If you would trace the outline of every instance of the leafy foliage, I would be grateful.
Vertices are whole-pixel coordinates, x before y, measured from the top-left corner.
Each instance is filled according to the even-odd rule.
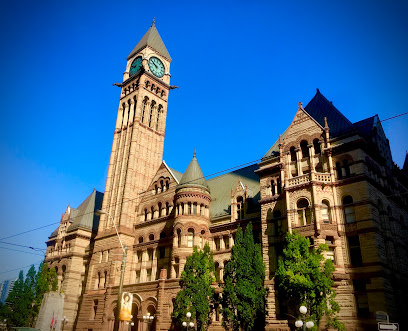
[[[23,271],[20,271],[18,279],[16,281],[12,290],[9,294],[5,305],[2,306],[0,310],[0,318],[7,319],[8,326],[33,326],[35,320],[38,315],[44,294],[50,290],[54,291],[58,289],[58,284],[57,275],[54,269],[49,270],[46,265],[41,264],[37,273],[33,265],[28,271],[25,280],[24,277]]]
[[[255,244],[252,231],[252,225],[248,224],[244,235],[240,227],[238,228],[235,240],[235,244],[232,248],[230,260],[225,267],[224,276],[224,286],[222,296],[222,304],[223,326],[235,330],[259,330],[263,329],[265,321],[265,303],[266,291],[263,284],[265,277],[265,266],[262,257],[260,244]]]
[[[197,330],[206,330],[211,323],[211,318],[214,305],[214,290],[211,286],[214,280],[214,265],[213,256],[207,243],[202,251],[198,251],[197,247],[194,247],[192,255],[188,257],[183,271],[181,276],[180,283],[181,288],[176,297],[174,306],[174,310],[172,315],[176,323],[181,328],[182,321],[186,321],[186,313],[189,311],[192,315],[192,319],[196,318]]]
[[[287,246],[284,250],[284,259],[279,261],[277,270],[275,276],[279,289],[284,292],[290,306],[296,311],[301,305],[305,305],[308,309],[308,315],[318,328],[322,317],[326,314],[327,320],[327,326],[341,330],[345,330],[344,325],[337,320],[336,315],[340,310],[339,304],[335,301],[336,293],[332,288],[334,284],[332,276],[335,269],[330,259],[324,260],[323,251],[328,249],[326,244],[321,245],[316,249],[309,250],[310,243],[308,239],[303,237],[294,231],[293,234],[287,233],[286,238]]]

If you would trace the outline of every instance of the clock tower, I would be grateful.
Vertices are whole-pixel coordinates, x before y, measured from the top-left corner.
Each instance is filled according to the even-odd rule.
[[[170,87],[170,68],[171,58],[156,28],[154,19],[152,25],[127,58],[127,63],[122,83],[117,85],[121,87],[121,92],[107,178],[102,209],[112,215],[117,226],[121,228],[132,228],[135,220],[140,194],[147,189],[162,161],[168,98]],[[99,227],[99,236],[112,228],[111,220],[103,214]]]

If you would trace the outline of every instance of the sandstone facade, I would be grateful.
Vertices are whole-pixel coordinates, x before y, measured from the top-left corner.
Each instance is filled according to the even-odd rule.
[[[205,180],[195,155],[184,174],[169,167],[162,159],[168,99],[170,89],[170,57],[153,23],[153,25],[129,56],[123,80],[105,192],[101,206],[94,191],[92,205],[85,212],[92,214],[92,225],[72,227],[75,219],[69,207],[61,219],[61,224],[48,241],[46,260],[51,267],[56,266],[66,298],[64,313],[71,321],[64,329],[112,331],[121,269],[122,252],[114,226],[113,221],[128,252],[124,278],[124,291],[133,293],[133,330],[147,330],[142,316],[155,315],[150,330],[168,330],[172,328],[171,317],[174,299],[179,289],[178,282],[187,257],[195,246],[202,247],[208,241],[214,254],[217,281],[222,282],[224,265],[228,261],[237,227],[252,222],[256,239],[261,245],[266,269],[265,286],[269,289],[267,301],[267,330],[289,330],[288,316],[282,293],[277,293],[274,282],[274,273],[283,248],[285,233],[294,230],[311,239],[312,246],[327,243],[329,247],[325,257],[333,260],[336,267],[335,285],[341,310],[340,319],[345,322],[348,330],[376,330],[375,311],[387,311],[392,321],[403,323],[403,313],[407,311],[408,257],[407,235],[408,223],[408,169],[401,170],[393,163],[389,144],[377,115],[356,123],[351,123],[318,91],[306,107],[300,103],[292,123],[273,145],[259,163]],[[222,329],[219,307],[213,317],[212,330]],[[150,63],[152,57],[159,58],[164,69],[163,76]],[[93,211],[101,209],[111,215],[94,216]],[[121,331],[129,327],[121,322]]]

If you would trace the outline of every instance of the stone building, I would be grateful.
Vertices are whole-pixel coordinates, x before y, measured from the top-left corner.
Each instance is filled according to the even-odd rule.
[[[375,312],[385,310],[393,321],[403,322],[403,313],[407,311],[408,255],[407,237],[408,219],[408,160],[402,171],[393,163],[389,143],[377,115],[353,124],[318,91],[305,108],[300,102],[291,124],[262,158],[262,162],[205,180],[195,154],[184,173],[172,169],[162,159],[169,91],[174,87],[170,85],[170,64],[172,59],[153,24],[128,57],[121,92],[105,191],[101,208],[106,213],[100,217],[97,232],[92,232],[89,219],[86,230],[79,225],[72,234],[67,226],[72,210],[68,208],[59,227],[49,238],[46,261],[52,266],[57,265],[62,288],[67,288],[67,308],[74,317],[66,329],[112,331],[121,270],[122,252],[114,224],[127,251],[127,262],[124,275],[124,291],[133,293],[133,330],[147,330],[142,316],[154,316],[150,330],[168,330],[172,328],[171,315],[181,272],[194,246],[202,247],[208,242],[214,254],[217,280],[222,281],[224,264],[228,261],[238,225],[253,224],[255,239],[261,244],[266,270],[265,285],[268,289],[266,327],[270,330],[289,330],[286,309],[275,288],[274,273],[283,248],[285,233],[294,230],[311,239],[312,246],[328,243],[326,258],[333,260],[336,267],[335,285],[341,310],[340,317],[349,330],[376,330]],[[76,248],[69,258],[63,248],[72,236]],[[221,317],[217,308],[211,329],[221,329]],[[101,194],[94,191],[94,210]],[[124,330],[128,327],[121,322],[120,328]],[[70,295],[69,278],[73,287]]]

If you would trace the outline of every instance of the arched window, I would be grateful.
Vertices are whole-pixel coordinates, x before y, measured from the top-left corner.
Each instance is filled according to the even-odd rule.
[[[338,179],[342,179],[343,178],[342,173],[341,165],[340,162],[336,162],[336,169],[337,177]]]
[[[162,179],[160,182],[161,193],[162,192],[164,191],[164,183]]]
[[[170,189],[169,188],[169,184],[170,185],[169,181],[166,181],[166,190]]]
[[[330,205],[328,201],[323,199],[321,209],[321,214],[322,222],[326,224],[329,224],[330,222]]]
[[[293,145],[290,149],[291,161],[295,161],[297,160],[296,153],[296,149]]]
[[[204,206],[202,203],[200,206],[200,215],[204,215]]]
[[[156,103],[157,102],[153,101],[151,103],[150,111],[149,120],[149,124],[148,124],[150,128],[152,125],[153,115]]]
[[[166,202],[166,214],[168,217],[170,208],[169,202]]]
[[[193,247],[194,241],[194,231],[191,227],[189,230],[188,228],[187,243],[187,247]]]
[[[151,210],[151,220],[154,219],[154,208],[152,205]]]
[[[272,178],[271,183],[271,190],[273,197],[276,193],[276,187],[275,182]]]
[[[146,208],[144,211],[144,220],[146,223],[147,219],[148,212]]]
[[[101,284],[101,274],[102,273],[98,272],[97,287],[98,288],[100,288]]]
[[[189,215],[192,214],[192,207],[191,202],[188,202],[188,213]]]
[[[298,221],[301,226],[312,223],[311,222],[311,211],[310,209],[308,200],[303,198],[298,201],[297,206]]]
[[[346,178],[349,177],[350,177],[350,166],[348,162],[349,161],[345,159],[343,162],[343,165],[345,174],[344,174]]]
[[[160,117],[162,110],[163,106],[162,108],[162,105],[159,105],[157,113],[156,124],[156,131],[160,130],[159,129],[159,125]]]
[[[281,180],[279,176],[277,179],[277,193],[280,194],[281,194]]]
[[[355,222],[355,213],[353,203],[353,198],[350,196],[345,196],[343,199],[344,216],[346,224],[347,223],[351,223]]]
[[[317,139],[317,138],[313,140],[314,152],[315,154],[319,154],[321,153],[321,149],[319,139]]]
[[[184,203],[181,203],[181,215],[184,215]]]
[[[145,119],[146,110],[146,106],[148,102],[148,98],[146,97],[143,101],[142,111],[141,118],[141,122],[144,123]]]
[[[177,229],[177,239],[178,247],[181,247],[181,229]]]
[[[106,288],[107,284],[107,271],[104,271],[104,288]]]
[[[304,141],[301,141],[300,146],[302,154],[302,158],[303,158],[309,157],[309,153],[308,142],[306,140],[302,140]]]
[[[242,196],[238,196],[237,199],[237,219],[240,220],[244,218],[244,209],[243,198]]]
[[[197,214],[197,203],[193,203],[192,208],[192,214],[195,215]]]
[[[158,204],[158,217],[160,218],[162,215],[162,204],[160,201]]]
[[[138,239],[139,244],[140,243],[143,243],[144,239],[143,240],[143,236],[140,236]]]
[[[150,234],[149,236],[149,240],[152,241],[154,241],[154,234]]]

